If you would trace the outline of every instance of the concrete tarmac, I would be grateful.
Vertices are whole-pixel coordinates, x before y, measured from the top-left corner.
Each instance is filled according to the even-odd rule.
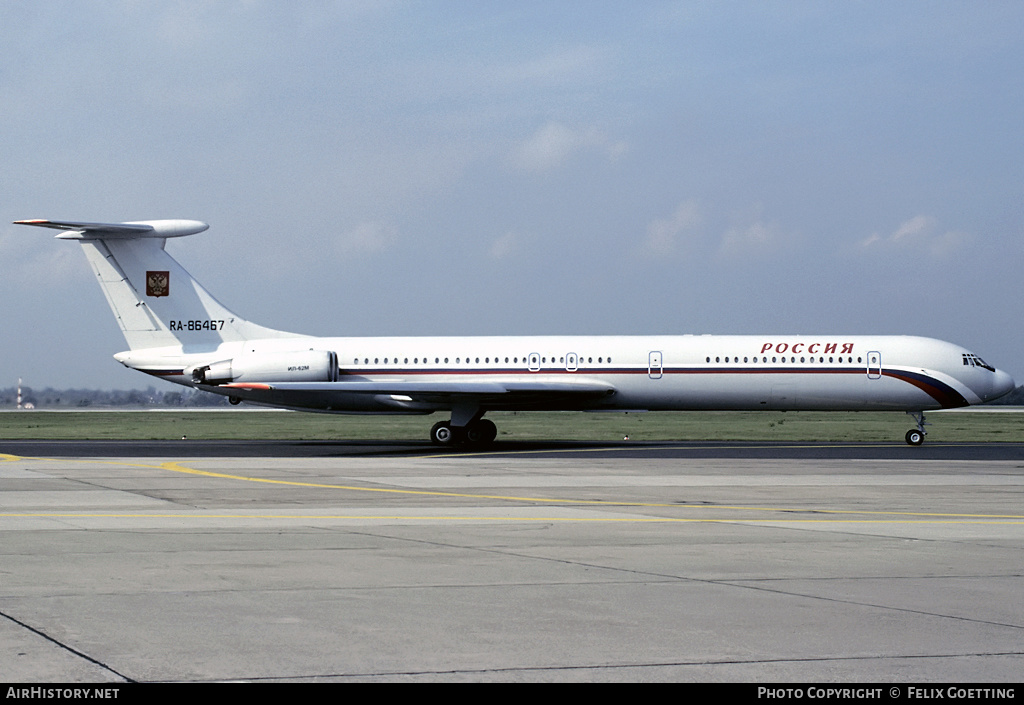
[[[1024,468],[1018,451],[913,454],[893,444],[889,453],[835,451],[779,446],[767,457],[674,453],[549,447],[491,454],[435,454],[409,451],[243,457],[238,455],[132,454],[130,444],[114,455],[29,454],[31,447],[3,442],[0,452],[0,680],[8,682],[187,681],[510,681],[1017,682],[1024,671]]]

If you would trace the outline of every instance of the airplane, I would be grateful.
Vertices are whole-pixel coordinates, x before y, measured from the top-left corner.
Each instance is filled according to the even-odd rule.
[[[1015,389],[1013,378],[963,347],[936,339],[908,336],[796,335],[750,335],[443,337],[314,337],[267,328],[241,318],[220,303],[164,250],[167,239],[201,233],[210,226],[195,220],[154,220],[117,223],[23,220],[16,223],[60,230],[55,238],[79,241],[130,348],[113,356],[126,367],[172,382],[227,396],[231,404],[245,402],[297,410],[357,414],[451,414],[431,428],[430,439],[434,444],[477,446],[495,441],[498,427],[483,415],[490,411],[568,410],[587,411],[727,410],[903,410],[917,421],[904,440],[915,447],[925,441],[925,411],[971,406],[993,400]]]

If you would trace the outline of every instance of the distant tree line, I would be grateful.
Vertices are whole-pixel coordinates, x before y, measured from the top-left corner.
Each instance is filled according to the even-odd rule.
[[[1017,387],[1015,390],[991,403],[994,405],[1024,406],[1024,385]]]
[[[159,407],[186,408],[228,406],[227,397],[189,388],[158,390],[151,386],[144,390],[108,390],[36,388],[22,385],[22,406],[37,409],[66,409]],[[0,408],[17,408],[17,386],[0,390]]]

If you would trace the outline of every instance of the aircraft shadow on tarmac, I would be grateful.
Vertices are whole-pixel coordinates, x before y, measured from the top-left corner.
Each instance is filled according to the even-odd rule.
[[[560,454],[566,457],[595,458],[604,456],[648,458],[826,459],[968,460],[1024,460],[1024,443],[932,443],[915,447],[898,442],[844,442],[666,441],[498,441],[485,447],[440,447],[424,441],[350,440],[182,440],[36,440],[0,441],[0,453],[26,457],[254,457],[449,457],[491,455],[523,456]]]

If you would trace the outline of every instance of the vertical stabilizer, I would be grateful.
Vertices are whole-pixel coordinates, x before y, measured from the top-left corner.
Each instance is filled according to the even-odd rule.
[[[131,350],[175,346],[181,346],[185,353],[213,350],[221,343],[292,336],[292,334],[263,327],[240,318],[221,304],[173,258],[164,249],[166,238],[191,234],[205,230],[209,227],[197,221],[151,221],[113,224],[34,220],[17,223],[65,230],[57,238],[79,240]]]

